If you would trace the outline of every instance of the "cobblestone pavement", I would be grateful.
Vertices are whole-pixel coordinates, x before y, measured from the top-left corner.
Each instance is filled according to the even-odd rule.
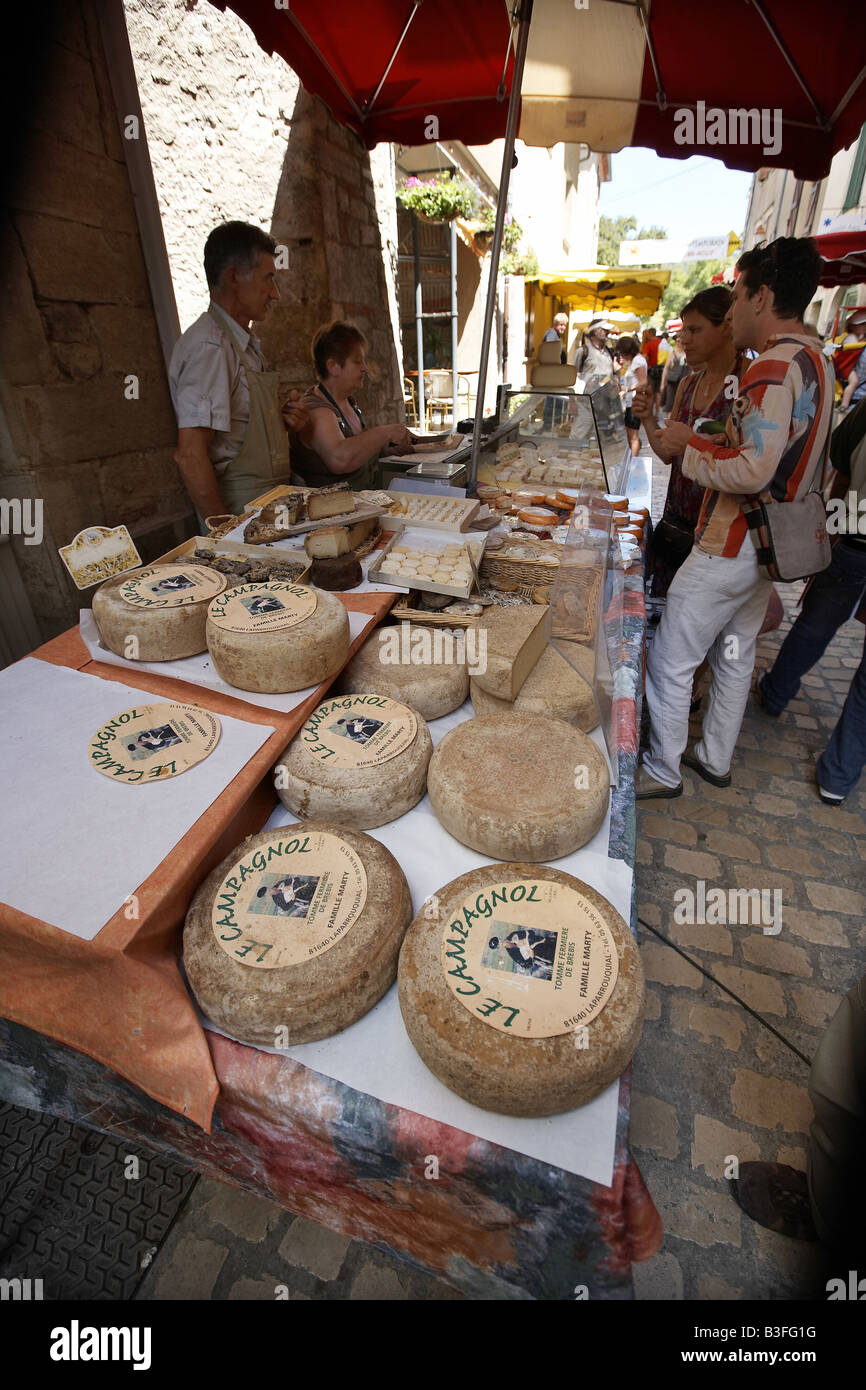
[[[462,1300],[463,1295],[393,1256],[292,1215],[277,1204],[204,1177],[197,1184],[183,1212],[135,1293],[138,1300],[360,1300],[371,1301]]]
[[[824,1260],[817,1246],[789,1240],[751,1224],[733,1200],[723,1175],[727,1157],[775,1159],[804,1169],[806,1137],[811,1117],[807,1065],[839,1000],[863,973],[866,954],[866,778],[840,809],[822,805],[814,785],[814,762],[835,724],[863,648],[864,626],[854,620],[840,630],[820,664],[804,680],[801,694],[778,720],[770,719],[750,700],[733,763],[731,788],[716,789],[685,769],[683,797],[645,804],[638,811],[637,899],[639,916],[744,1001],[739,1004],[657,936],[641,928],[641,948],[649,984],[650,1010],[633,1071],[632,1146],[665,1225],[663,1249],[653,1260],[633,1267],[636,1297],[646,1299],[775,1299],[823,1296]],[[710,886],[782,890],[782,928],[779,936],[764,935],[760,926],[675,925],[673,893],[698,881]],[[769,667],[795,615],[802,584],[778,586],[786,610],[782,628],[759,639],[756,675]]]
[[[716,790],[685,770],[683,797],[639,809],[636,884],[639,915],[668,940],[641,929],[642,952],[649,983],[649,1012],[633,1071],[632,1146],[665,1225],[665,1242],[656,1258],[633,1267],[636,1297],[647,1300],[790,1299],[823,1295],[824,1265],[818,1247],[789,1240],[754,1226],[741,1213],[729,1192],[723,1169],[728,1157],[775,1159],[803,1168],[811,1107],[807,1096],[808,1063],[839,999],[861,974],[866,950],[864,860],[866,845],[866,783],[839,809],[822,806],[813,785],[813,764],[837,718],[863,643],[864,627],[854,621],[842,629],[786,714],[772,721],[750,703],[733,765],[733,785]],[[141,1299],[274,1299],[278,1285],[292,1299],[455,1299],[460,1294],[372,1247],[332,1234],[265,1201],[201,1179],[135,1296]],[[674,892],[700,879],[709,886],[781,889],[783,924],[779,936],[765,936],[760,927],[674,924]],[[779,586],[787,614],[781,630],[760,640],[756,670],[769,667],[795,612],[801,585]],[[658,516],[667,471],[656,484],[653,513]],[[695,967],[699,966],[739,997],[734,999]]]

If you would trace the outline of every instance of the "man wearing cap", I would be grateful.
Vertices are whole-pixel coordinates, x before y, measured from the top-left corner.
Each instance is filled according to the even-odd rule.
[[[614,375],[613,358],[607,344],[607,336],[612,326],[602,319],[595,319],[590,323],[583,343],[577,352],[574,364],[584,385],[585,392],[589,393]]]
[[[211,298],[207,309],[178,340],[171,357],[169,376],[171,394],[178,421],[178,444],[174,455],[190,497],[201,517],[242,511],[244,504],[279,483],[290,482],[291,472],[287,428],[297,432],[308,420],[307,412],[292,402],[280,407],[277,371],[269,370],[250,324],[266,319],[272,301],[280,299],[275,280],[275,241],[260,228],[236,220],[213,229],[204,246],[204,267]]]

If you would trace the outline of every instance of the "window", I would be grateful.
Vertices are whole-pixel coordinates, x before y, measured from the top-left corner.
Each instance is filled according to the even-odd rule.
[[[792,202],[789,214],[786,231],[788,237],[793,237],[796,233],[796,226],[801,200],[802,192],[804,184],[803,180],[798,179],[795,183],[792,196]]]
[[[843,213],[859,206],[863,192],[864,174],[866,174],[866,123],[861,130],[852,168],[847,191],[842,209]]]
[[[818,203],[819,192],[822,186],[821,181],[813,183],[810,193],[805,220],[804,224],[801,231],[801,235],[806,236],[811,235],[813,222]]]

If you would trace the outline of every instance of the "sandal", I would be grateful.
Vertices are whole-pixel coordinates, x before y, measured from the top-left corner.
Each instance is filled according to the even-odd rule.
[[[792,1238],[809,1241],[818,1241],[812,1217],[806,1175],[784,1164],[755,1161],[740,1163],[738,1179],[730,1179],[733,1196],[743,1211],[759,1225]]]

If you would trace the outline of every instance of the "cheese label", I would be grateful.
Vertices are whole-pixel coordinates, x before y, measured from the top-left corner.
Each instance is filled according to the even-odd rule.
[[[112,717],[91,738],[88,748],[89,762],[102,774],[115,780],[133,785],[142,785],[179,775],[207,758],[219,741],[221,726],[219,719],[207,710],[179,703],[161,703],[135,706]]]
[[[227,583],[225,576],[210,568],[191,564],[160,564],[148,567],[119,586],[119,593],[123,600],[136,608],[150,610],[173,608],[210,601],[223,592]]]
[[[250,633],[283,631],[298,625],[314,613],[317,605],[317,595],[312,588],[287,581],[271,581],[264,583],[242,584],[214,599],[208,610],[208,618],[222,630],[238,633]]]
[[[352,768],[375,768],[406,750],[416,738],[418,720],[415,713],[403,704],[383,696],[361,693],[329,699],[313,712],[299,734],[300,741],[312,757],[331,767]]]
[[[447,985],[465,1009],[495,1029],[513,1036],[540,1038],[576,1031],[596,1017],[610,998],[618,977],[618,954],[613,936],[595,907],[579,891],[553,881],[528,877],[508,880],[465,899],[441,933],[441,962]]]
[[[367,894],[367,876],[362,862],[350,844],[328,832],[303,833],[302,827],[291,826],[273,831],[271,838],[234,864],[218,889],[212,913],[212,929],[218,945],[230,958],[256,969],[273,969],[300,965],[326,952],[345,936],[363,911]]]

